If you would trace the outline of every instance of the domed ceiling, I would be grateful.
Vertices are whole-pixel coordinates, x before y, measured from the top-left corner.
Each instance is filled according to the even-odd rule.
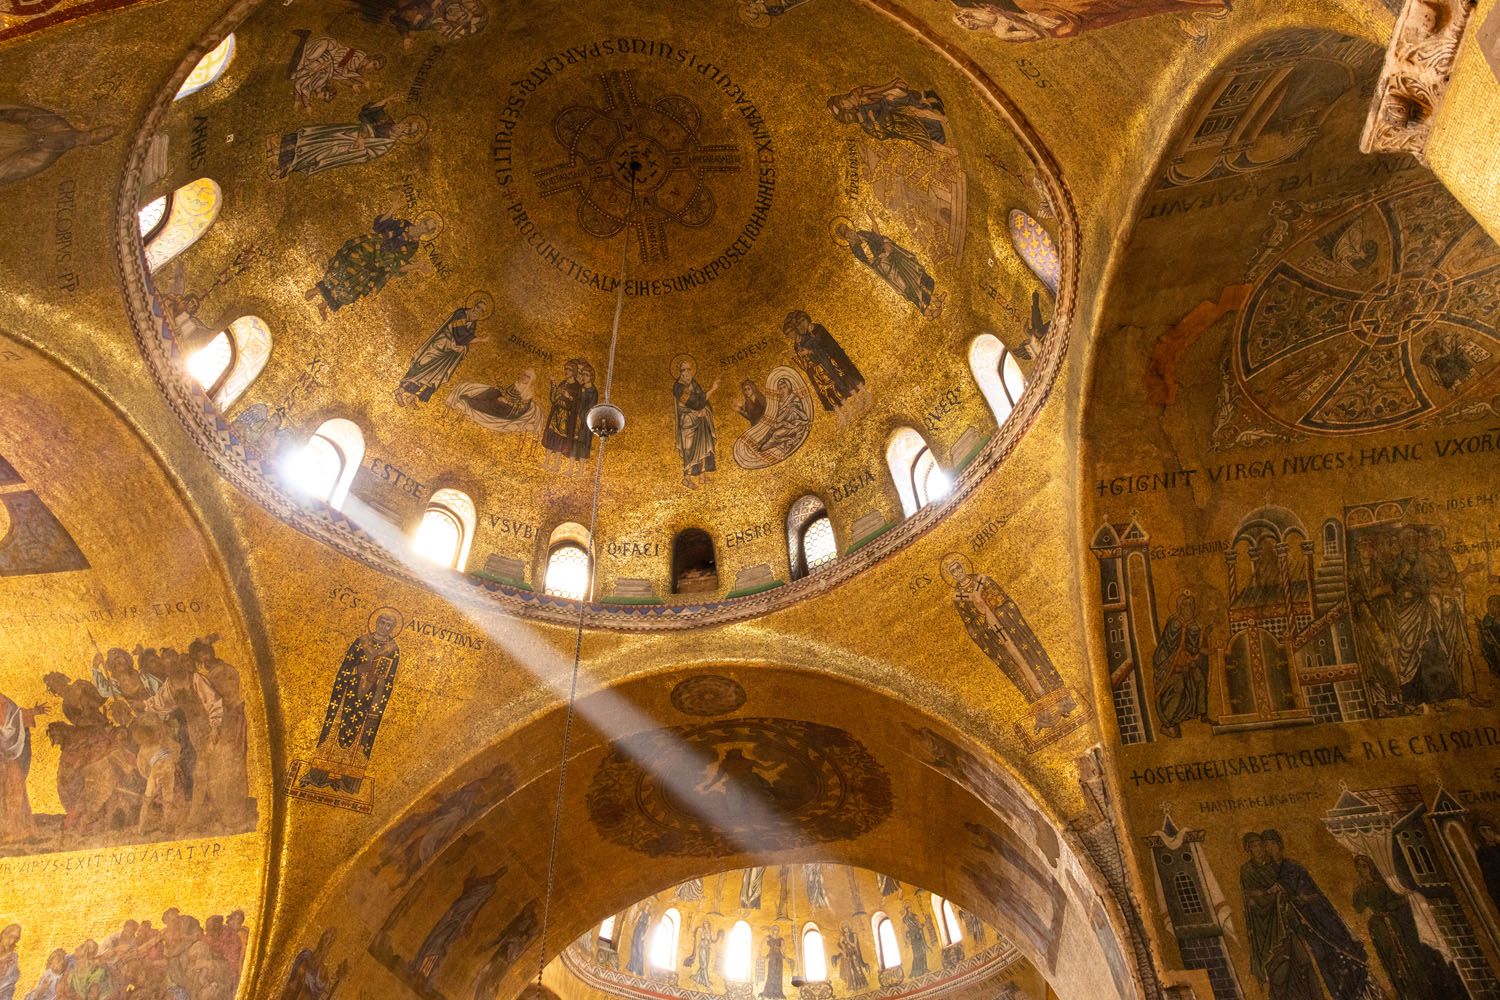
[[[229,477],[287,520],[395,573],[403,566],[368,539],[369,522],[298,504],[276,484],[276,459],[331,417],[353,420],[367,445],[352,493],[405,531],[437,488],[461,489],[475,501],[478,523],[467,565],[504,604],[561,619],[577,614],[539,594],[538,571],[557,524],[588,521],[596,445],[580,425],[588,404],[604,394],[623,253],[625,293],[612,395],[630,424],[608,447],[597,527],[599,617],[607,625],[671,603],[670,542],[684,528],[705,529],[717,547],[718,586],[688,618],[751,614],[841,579],[942,515],[928,510],[907,526],[884,460],[888,438],[901,425],[918,429],[964,493],[1024,431],[1058,365],[1062,335],[1048,335],[1061,252],[1070,253],[1065,202],[1042,153],[998,102],[941,53],[885,14],[857,0],[824,0],[772,18],[743,17],[735,4],[634,2],[543,6],[450,0],[425,20],[406,5],[330,1],[254,8],[234,27],[236,58],[220,81],[174,105],[169,85],[138,140],[128,198],[142,204],[202,176],[223,190],[221,215],[198,243],[152,275],[155,320],[136,302],[141,340],[179,414]],[[272,332],[266,369],[222,417],[186,374],[183,303],[207,330],[253,314]],[[787,588],[786,512],[807,493],[826,503],[842,556],[880,539],[818,580]],[[1001,434],[970,369],[969,344],[987,330],[1017,349],[1031,389]],[[1010,235],[1013,212],[1050,260],[1039,279],[1019,258]],[[129,226],[121,223],[126,271],[143,278]]]

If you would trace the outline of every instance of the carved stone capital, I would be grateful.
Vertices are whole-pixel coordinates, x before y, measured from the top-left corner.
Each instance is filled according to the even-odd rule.
[[[1363,152],[1409,152],[1425,163],[1424,153],[1438,106],[1442,100],[1465,28],[1477,0],[1406,0],[1399,13],[1361,141]]]

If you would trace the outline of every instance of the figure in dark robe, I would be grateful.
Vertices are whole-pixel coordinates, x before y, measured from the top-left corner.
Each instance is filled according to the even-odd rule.
[[[843,124],[858,125],[866,134],[879,141],[896,140],[910,142],[927,151],[941,150],[948,151],[947,121],[944,103],[934,90],[917,91],[908,86],[905,81],[898,77],[882,85],[860,85],[847,93],[828,98],[827,105],[835,120]]]
[[[476,34],[484,29],[490,15],[482,0],[349,0],[350,4],[369,22],[387,24],[395,29],[409,42],[411,35],[416,32],[435,31],[446,39],[455,40]]]
[[[100,144],[114,137],[117,130],[111,127],[75,129],[65,118],[50,110],[34,106],[0,103],[0,186],[22,180],[43,171],[72,149]]]
[[[1164,732],[1170,737],[1180,737],[1180,723],[1191,720],[1209,722],[1208,703],[1208,665],[1207,641],[1213,625],[1205,627],[1197,622],[1195,597],[1185,590],[1179,597],[1176,607],[1164,625],[1153,655],[1154,678],[1158,719]]]
[[[639,976],[644,976],[647,956],[647,942],[652,924],[653,908],[648,902],[639,911],[631,933],[631,942],[630,953],[627,963],[627,971]]]
[[[909,907],[904,907],[902,917],[904,933],[911,956],[911,964],[909,977],[914,979],[929,972],[926,956],[927,950],[927,938],[921,921]]]
[[[543,427],[543,414],[533,395],[536,371],[528,367],[510,384],[501,386],[478,383],[458,383],[448,396],[448,407],[460,412],[485,429],[515,435],[523,452],[534,448]]]
[[[679,357],[674,365],[676,380],[673,387],[676,422],[676,442],[683,466],[683,486],[696,490],[700,481],[707,482],[716,469],[716,431],[713,408],[709,396],[719,387],[716,379],[706,391],[696,379],[696,369],[692,357]]]
[[[1500,593],[1488,597],[1486,613],[1479,623],[1480,647],[1482,655],[1493,676],[1500,678]]]
[[[760,995],[765,1000],[785,1000],[784,985],[784,969],[785,961],[783,940],[779,926],[774,925],[768,928],[763,961],[765,970],[764,982]]]
[[[1006,42],[1029,42],[1051,37],[1069,37],[1088,31],[1148,16],[1176,13],[1199,13],[1221,18],[1231,10],[1232,0],[950,0],[957,9],[954,21],[968,30],[989,32]]]
[[[1486,889],[1492,903],[1500,912],[1500,827],[1488,819],[1481,819],[1477,824],[1478,844],[1475,854]]]
[[[353,123],[330,123],[310,125],[282,135],[279,142],[269,138],[276,165],[276,177],[285,178],[294,172],[309,176],[326,170],[372,162],[386,155],[399,143],[416,143],[427,133],[426,121],[418,116],[410,116],[398,122],[386,112],[385,101],[365,104]]]
[[[935,294],[935,281],[918,259],[914,253],[874,229],[857,230],[845,220],[834,225],[834,238],[847,248],[858,261],[874,272],[888,285],[917,308],[926,319],[936,319],[941,313],[943,296]]]
[[[401,406],[429,402],[435,392],[451,379],[466,356],[471,344],[484,342],[488,339],[478,335],[478,323],[492,314],[493,302],[489,296],[481,293],[471,303],[455,310],[440,328],[427,338],[414,355],[395,395],[395,402]]]
[[[1252,956],[1252,971],[1264,987],[1270,1000],[1321,1000],[1320,978],[1332,1000],[1359,1000],[1364,995],[1369,977],[1365,951],[1303,865],[1283,857],[1282,838],[1276,829],[1246,834],[1242,841],[1251,858],[1241,867],[1241,883]]]
[[[789,339],[798,363],[812,385],[825,411],[834,412],[864,388],[864,377],[835,339],[822,324],[814,323],[805,311],[793,310],[787,314],[783,324],[783,332]]]
[[[1011,681],[1030,705],[1036,705],[1051,696],[1059,701],[1054,712],[1035,715],[1036,732],[1040,731],[1076,709],[1076,704],[1064,686],[1061,677],[1013,599],[990,577],[973,572],[967,558],[956,552],[944,556],[941,564],[942,574],[954,589],[954,606],[970,638]]]
[[[468,932],[484,907],[496,893],[499,879],[506,873],[506,866],[502,866],[490,875],[480,875],[476,869],[469,872],[455,900],[433,926],[410,964],[411,973],[424,983],[431,984],[454,943]]]
[[[901,890],[901,885],[899,881],[889,876],[882,874],[877,874],[877,886],[883,898],[894,894],[898,894]]]
[[[847,922],[842,925],[838,942],[833,958],[839,969],[842,981],[850,993],[861,993],[869,988],[868,972],[869,965],[862,953],[862,947],[857,936]]]
[[[1445,390],[1452,391],[1474,374],[1474,364],[1465,351],[1456,332],[1444,330],[1430,338],[1420,354],[1420,361]]]
[[[592,436],[587,427],[585,418],[589,410],[598,402],[599,394],[594,381],[595,374],[592,365],[583,359],[573,358],[564,363],[564,380],[552,386],[550,397],[550,406],[542,436],[542,445],[546,452],[549,466],[560,466],[564,460],[586,461],[591,455]]]
[[[1370,857],[1358,854],[1353,861],[1360,880],[1353,894],[1354,911],[1361,913],[1369,911],[1367,928],[1376,953],[1398,996],[1404,1000],[1448,1000],[1466,995],[1463,983],[1453,966],[1436,950],[1421,940],[1410,900],[1393,891]]]
[[[363,764],[369,761],[382,719],[392,692],[400,661],[400,649],[394,638],[401,627],[399,615],[394,609],[380,608],[373,614],[370,632],[353,641],[347,649],[335,679],[318,742],[319,753],[332,763],[347,765],[352,773],[325,776],[317,769],[310,769],[302,780],[328,781],[348,792],[356,792],[362,779]]]
[[[493,950],[491,955],[475,978],[472,994],[475,1000],[495,1000],[500,984],[510,969],[540,932],[536,901],[532,900],[509,922],[499,936],[483,947]]]
[[[295,957],[279,1000],[327,1000],[347,973],[347,960],[341,961],[336,970],[330,971],[327,966],[330,951],[336,935],[335,928],[326,928],[314,949],[302,949]]]
[[[437,234],[439,224],[435,215],[427,214],[415,221],[382,214],[374,219],[371,233],[350,238],[330,259],[323,276],[304,296],[309,301],[317,300],[320,316],[325,320],[330,310],[336,312],[380,291],[392,278],[405,275],[418,268],[414,263],[423,240]]]

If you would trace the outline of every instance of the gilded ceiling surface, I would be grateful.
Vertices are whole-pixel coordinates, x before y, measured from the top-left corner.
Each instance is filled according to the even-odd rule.
[[[699,601],[765,591],[790,581],[782,523],[798,496],[861,497],[833,513],[833,535],[846,554],[902,520],[900,502],[881,474],[888,439],[899,426],[920,427],[940,465],[955,475],[996,435],[996,418],[971,386],[970,342],[994,331],[1020,351],[1019,377],[1049,382],[1057,351],[1045,342],[1060,274],[1055,198],[1028,142],[1018,138],[1000,108],[950,61],[869,6],[816,3],[762,30],[744,22],[731,4],[612,5],[607,11],[529,8],[493,18],[482,4],[451,4],[439,24],[339,3],[266,7],[235,27],[235,59],[223,77],[152,124],[167,137],[164,170],[148,158],[140,205],[205,176],[227,191],[216,221],[187,257],[156,269],[152,282],[175,332],[176,354],[156,343],[171,381],[194,346],[192,333],[254,314],[269,328],[273,346],[263,374],[228,410],[229,429],[207,429],[241,484],[270,471],[330,417],[355,421],[366,447],[352,493],[381,525],[410,526],[435,488],[462,489],[479,512],[468,567],[536,608],[537,569],[560,522],[589,522],[594,448],[582,417],[607,390],[626,411],[629,431],[610,446],[598,523],[597,599],[628,604],[674,603],[670,543],[684,529],[706,530],[716,544],[717,578]],[[609,383],[610,331],[624,260],[624,300],[614,382]],[[828,45],[840,33],[859,37],[858,46]]]

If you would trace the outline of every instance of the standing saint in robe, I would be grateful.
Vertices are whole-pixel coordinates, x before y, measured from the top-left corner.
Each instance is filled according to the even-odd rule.
[[[869,965],[862,952],[862,947],[857,936],[848,922],[842,924],[833,962],[839,967],[841,978],[850,993],[858,993],[868,989],[869,983],[867,973]]]
[[[59,114],[41,107],[0,103],[0,186],[21,180],[43,171],[71,149],[103,143],[116,136],[116,129],[107,126],[78,130]]]
[[[314,950],[303,948],[295,957],[279,1000],[328,1000],[347,973],[348,967],[347,959],[340,962],[336,970],[330,971],[327,966],[329,956],[337,931],[331,927],[324,930]]]
[[[762,887],[765,870],[765,866],[753,866],[743,871],[739,900],[739,904],[742,909],[760,909],[762,900]]]
[[[478,336],[477,323],[493,313],[493,299],[483,292],[476,294],[468,304],[455,310],[441,327],[427,338],[415,354],[395,394],[395,402],[402,406],[429,402],[433,394],[453,377],[472,344],[486,342],[488,338]]]
[[[924,318],[935,319],[941,314],[944,296],[935,293],[935,281],[912,252],[879,232],[871,221],[871,229],[857,230],[845,219],[835,221],[833,229],[835,241],[847,247],[855,258],[882,278],[884,282],[919,309]]]
[[[763,959],[765,971],[764,983],[760,995],[765,1000],[785,1000],[784,985],[784,967],[785,961],[783,940],[779,926],[773,925],[767,931],[765,954]]]
[[[926,959],[927,945],[925,930],[920,920],[909,907],[903,907],[902,922],[912,960],[909,976],[914,979],[929,972]]]
[[[317,769],[310,769],[304,780],[327,780],[342,790],[356,792],[362,779],[362,762],[369,762],[382,719],[392,692],[400,660],[400,651],[394,637],[402,628],[400,614],[391,608],[380,608],[372,614],[369,632],[353,641],[347,649],[335,679],[318,742],[319,752],[333,763],[348,766],[357,773],[322,776]]]
[[[1422,940],[1415,917],[1411,898],[1393,891],[1369,856],[1361,854],[1354,857],[1354,866],[1359,878],[1352,900],[1356,913],[1370,912],[1367,927],[1376,953],[1399,997],[1403,1000],[1444,1000],[1451,997],[1462,997],[1466,991],[1455,969],[1442,954]]]
[[[810,905],[815,909],[828,909],[830,906],[826,890],[823,866],[815,862],[803,865],[807,893]]]
[[[31,731],[37,716],[46,714],[47,708],[42,703],[26,710],[0,692],[0,843],[28,840],[35,832],[26,785],[31,761]]]
[[[684,963],[694,968],[693,981],[706,990],[711,988],[710,974],[712,969],[714,944],[724,936],[722,930],[716,933],[707,917],[703,917],[694,932],[693,950]]]
[[[827,105],[835,120],[843,124],[857,125],[867,134],[880,141],[895,140],[910,142],[927,151],[955,152],[949,147],[946,129],[947,120],[943,102],[935,90],[918,91],[911,89],[901,78],[897,77],[882,85],[861,85],[846,93],[828,98]]]
[[[546,464],[551,469],[560,469],[564,460],[583,461],[591,455],[592,436],[587,427],[585,419],[588,412],[598,401],[599,394],[594,381],[594,370],[591,364],[583,359],[573,358],[564,363],[565,379],[551,387],[549,410],[542,437],[542,446],[547,453]]]
[[[1500,679],[1500,594],[1495,594],[1488,597],[1486,608],[1486,613],[1479,623],[1480,644],[1482,655],[1492,675]]]
[[[705,482],[716,470],[716,434],[713,409],[709,397],[719,386],[717,378],[706,391],[695,378],[696,371],[693,358],[681,355],[674,364],[676,379],[673,389],[675,403],[677,434],[677,446],[683,463],[683,486],[696,490],[700,479]]]
[[[480,875],[476,869],[471,869],[454,901],[437,921],[409,965],[411,972],[425,984],[431,984],[454,943],[464,936],[473,925],[480,912],[496,893],[499,881],[508,868],[503,865],[490,875]]]
[[[1199,13],[1214,17],[1224,17],[1231,9],[1232,0],[950,0],[958,9],[954,16],[955,23],[970,30],[989,32],[1005,42],[1028,42],[1050,37],[1070,37],[1090,30],[1149,16],[1174,13]]]
[[[427,134],[427,123],[416,114],[396,122],[385,109],[386,101],[366,103],[353,123],[329,123],[310,125],[282,135],[278,143],[274,137],[267,137],[267,147],[273,159],[275,177],[284,178],[295,172],[309,176],[331,169],[373,162],[388,153],[399,143],[415,144]]]
[[[632,930],[630,955],[627,964],[627,971],[639,976],[645,975],[647,941],[652,923],[653,908],[648,901],[638,913],[636,921]]]
[[[1180,737],[1180,723],[1190,720],[1210,722],[1208,711],[1208,665],[1207,642],[1213,624],[1204,627],[1197,621],[1196,600],[1190,591],[1183,591],[1172,614],[1165,623],[1153,654],[1154,679],[1158,717],[1164,732],[1171,737]]]
[[[351,238],[331,257],[321,280],[303,295],[309,301],[316,301],[320,317],[326,321],[330,310],[335,312],[381,290],[391,278],[406,275],[415,270],[431,270],[430,263],[416,258],[421,245],[435,237],[442,225],[436,213],[427,212],[414,221],[387,214],[376,216],[370,233]]]
[[[310,108],[313,97],[329,103],[338,96],[338,84],[347,84],[352,91],[362,90],[366,86],[365,73],[378,71],[385,66],[385,57],[349,46],[327,35],[313,36],[310,31],[298,30],[299,42],[290,63],[287,75],[292,84],[295,96],[304,109]]]
[[[942,575],[954,589],[954,606],[971,639],[1011,681],[1030,705],[1035,705],[1050,696],[1060,699],[1054,714],[1065,715],[1076,709],[1076,704],[1064,686],[1059,674],[1015,602],[991,577],[974,573],[966,556],[949,552],[940,561]],[[1036,715],[1035,728],[1038,733],[1055,721],[1046,714]]]
[[[806,312],[793,309],[784,319],[783,332],[789,339],[798,363],[812,384],[825,411],[835,412],[846,402],[864,389],[864,377],[836,340],[822,324],[813,322]]]

